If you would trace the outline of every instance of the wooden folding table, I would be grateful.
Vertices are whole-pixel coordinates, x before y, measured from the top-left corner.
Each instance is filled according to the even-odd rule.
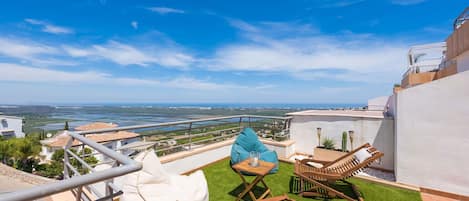
[[[271,197],[272,195],[270,188],[266,185],[266,184],[263,179],[275,166],[275,164],[273,163],[268,162],[259,160],[259,166],[255,167],[250,166],[249,163],[249,159],[243,161],[232,166],[232,167],[237,173],[241,178],[243,182],[245,187],[244,191],[239,194],[236,200],[237,201],[241,200],[248,193],[253,201],[255,201],[259,199],[263,199],[270,195]],[[260,197],[256,198],[256,197],[252,191],[253,189],[260,181],[266,189],[265,191]],[[247,172],[256,175],[256,177],[251,183],[247,182],[247,181],[242,173],[243,172]]]

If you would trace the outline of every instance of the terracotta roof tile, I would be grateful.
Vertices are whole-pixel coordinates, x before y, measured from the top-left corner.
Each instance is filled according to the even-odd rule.
[[[101,129],[114,128],[118,126],[118,124],[111,123],[99,122],[95,122],[93,123],[92,123],[76,127],[75,130],[78,131],[82,131],[97,130]]]
[[[112,141],[131,138],[137,137],[140,135],[139,134],[127,131],[117,131],[119,132],[114,132],[98,134],[88,134],[84,136],[96,142],[103,142]],[[70,138],[71,137],[65,134],[60,134],[53,138],[41,141],[42,144],[47,146],[54,147],[63,147],[66,145]],[[76,146],[81,144],[81,142],[74,140],[73,144],[71,145]]]

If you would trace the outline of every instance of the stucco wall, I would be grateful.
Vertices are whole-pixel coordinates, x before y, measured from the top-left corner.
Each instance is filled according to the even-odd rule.
[[[231,149],[231,144],[226,144],[228,145],[223,146],[210,150],[201,153],[197,153],[186,157],[182,157],[176,160],[168,162],[164,162],[164,157],[160,158],[166,171],[173,173],[180,174],[190,171],[197,168],[202,167],[207,164],[211,163],[229,156]]]
[[[469,71],[467,71],[428,83],[407,89],[397,94],[396,139],[396,180],[400,182],[433,189],[469,195],[469,157],[468,153],[469,143]]]
[[[230,156],[232,144],[233,144],[234,140],[229,140],[227,141],[221,142],[195,149],[185,152],[181,152],[160,157],[160,159],[163,165],[168,172],[179,174],[185,173],[190,171],[204,166]],[[277,152],[279,158],[285,159],[287,155],[288,156],[294,154],[295,143],[285,142],[268,142],[263,140],[264,144],[271,150],[273,150]]]
[[[23,120],[23,119],[17,117],[5,116],[0,115],[0,120],[5,120],[0,122],[0,130],[5,129],[13,129],[14,131],[14,137],[18,138],[22,138],[26,135],[22,132]]]
[[[457,64],[458,72],[468,71],[469,69],[469,51],[466,51],[466,52],[462,54],[457,57]]]
[[[301,153],[312,154],[314,155],[313,150],[314,147],[318,146],[318,141],[316,128],[321,126],[322,132],[321,141],[326,138],[332,138],[336,143],[336,149],[341,147],[342,132],[352,130],[355,132],[354,147],[355,147],[368,142],[384,153],[381,164],[374,163],[372,166],[379,167],[390,170],[393,170],[394,166],[394,121],[391,119],[382,119],[364,118],[335,116],[293,116],[290,133],[291,133],[291,138],[296,141],[296,151]],[[349,139],[347,148],[350,150],[351,146]]]
[[[368,104],[367,105],[369,110],[385,110],[388,102],[389,97],[387,96],[380,96],[382,97],[378,97],[368,100]]]

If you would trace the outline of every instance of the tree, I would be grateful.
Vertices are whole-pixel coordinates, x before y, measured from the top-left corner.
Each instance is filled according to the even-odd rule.
[[[35,167],[38,163],[37,157],[41,149],[39,144],[33,140],[29,138],[12,138],[4,141],[0,141],[0,158],[3,164],[4,163],[20,170],[28,172],[32,172]]]
[[[48,164],[43,164],[38,172],[39,175],[52,178],[63,178],[63,171],[64,165],[63,161],[64,157],[64,150],[62,149],[54,152],[51,158],[52,161]],[[83,149],[77,152],[75,149],[70,149],[75,155],[80,156],[85,155],[84,160],[86,163],[92,166],[98,163],[98,161],[95,157],[89,154],[92,154],[92,150],[88,148]],[[69,161],[72,166],[81,174],[85,174],[89,172],[89,170],[81,164],[78,160],[71,156],[69,156]],[[73,171],[68,173],[73,174]]]
[[[17,160],[16,159],[16,164],[17,168],[23,171],[30,172],[32,172],[33,168],[38,164],[38,160],[36,160],[36,158],[39,154],[41,148],[33,141],[27,138],[19,139],[17,137],[16,145],[17,146],[15,146],[17,150],[14,155],[14,156]]]
[[[69,126],[68,121],[65,121],[64,131],[65,130],[69,131],[67,130],[69,130]]]

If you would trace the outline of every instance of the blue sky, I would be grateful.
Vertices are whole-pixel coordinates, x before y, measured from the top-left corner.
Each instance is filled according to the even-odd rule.
[[[368,98],[392,94],[392,85],[399,82],[406,69],[406,52],[411,45],[443,41],[451,33],[453,19],[469,5],[463,0],[442,1],[430,0],[368,0],[236,1],[125,1],[99,0],[75,1],[16,1],[2,4],[0,8],[0,84],[2,91],[0,103],[9,104],[61,103],[152,102],[178,103],[191,102],[260,103],[365,103]]]

